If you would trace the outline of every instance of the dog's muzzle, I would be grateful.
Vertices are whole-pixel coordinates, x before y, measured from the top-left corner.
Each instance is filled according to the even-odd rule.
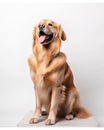
[[[44,24],[40,24],[42,25],[39,25],[39,38],[38,39],[39,43],[44,44],[42,43],[47,43],[52,40],[53,36],[53,33],[48,33],[50,34],[46,33],[46,26]]]

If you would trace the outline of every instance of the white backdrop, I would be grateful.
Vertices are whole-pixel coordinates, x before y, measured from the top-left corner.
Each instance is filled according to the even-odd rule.
[[[42,18],[48,18],[62,24],[63,28],[67,35],[67,39],[62,45],[62,51],[67,55],[67,60],[71,67],[74,74],[75,83],[78,88],[80,92],[82,104],[88,108],[95,116],[98,119],[104,115],[104,100],[103,102],[104,96],[104,4],[79,4],[47,4],[35,4],[30,3],[26,4],[27,3],[15,4],[11,3],[3,4],[0,3],[0,126],[6,125],[11,126],[20,120],[27,111],[34,109],[35,99],[32,82],[30,78],[29,68],[27,62],[27,58],[32,52],[32,34],[33,26],[39,22]]]

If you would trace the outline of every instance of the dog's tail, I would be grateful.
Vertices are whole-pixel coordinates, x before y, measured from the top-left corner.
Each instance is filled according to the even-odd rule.
[[[79,118],[87,118],[92,116],[92,115],[87,109],[83,107],[79,107],[77,110],[76,117]]]

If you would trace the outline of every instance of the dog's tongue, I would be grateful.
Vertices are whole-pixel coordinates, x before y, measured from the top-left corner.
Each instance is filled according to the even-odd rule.
[[[38,40],[39,40],[40,43],[44,42],[46,37],[47,36],[44,35],[40,36]]]

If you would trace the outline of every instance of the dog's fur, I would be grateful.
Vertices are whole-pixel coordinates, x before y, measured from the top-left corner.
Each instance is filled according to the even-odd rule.
[[[28,62],[30,67],[30,72],[32,80],[34,84],[35,93],[36,97],[36,108],[35,112],[33,116],[30,120],[30,123],[36,123],[39,121],[40,117],[42,114],[42,108],[44,108],[48,114],[48,117],[44,124],[48,125],[55,124],[57,115],[58,116],[63,116],[67,119],[72,119],[75,117],[82,118],[86,118],[91,116],[90,112],[88,112],[85,108],[80,105],[79,93],[73,82],[73,75],[71,70],[69,66],[66,61],[66,57],[65,57],[64,53],[60,52],[61,42],[62,40],[66,40],[66,35],[61,26],[61,25],[58,24],[51,20],[42,20],[38,25],[34,27],[33,36],[33,55],[28,58]],[[48,35],[52,34],[52,36],[49,40],[49,41],[41,37],[40,42],[39,39],[39,32],[42,36],[46,34],[48,39]],[[40,31],[41,30],[46,33],[45,34],[41,34]]]

